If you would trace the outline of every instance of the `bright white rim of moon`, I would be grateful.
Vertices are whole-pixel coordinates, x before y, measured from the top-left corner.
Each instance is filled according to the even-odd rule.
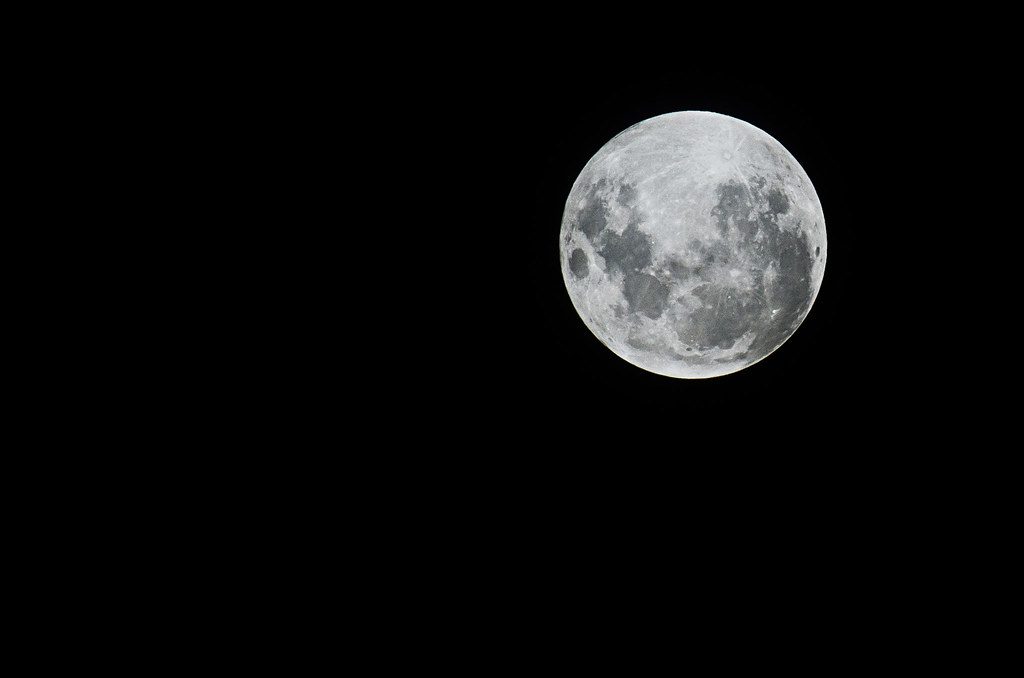
[[[656,116],[626,129],[603,146],[584,167],[568,195],[562,220],[559,249],[564,282],[575,309],[591,332],[616,355],[649,372],[680,378],[708,378],[734,373],[763,360],[791,337],[810,311],[822,283],[827,253],[825,222],[820,202],[807,173],[781,143],[759,128],[733,117],[705,111],[685,111]]]

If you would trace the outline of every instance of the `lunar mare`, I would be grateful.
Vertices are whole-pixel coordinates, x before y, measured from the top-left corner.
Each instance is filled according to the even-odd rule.
[[[810,310],[822,281],[827,250],[823,210],[810,180],[795,158],[773,137],[746,122],[717,113],[688,111],[657,116],[636,124],[613,138],[588,162],[574,184],[564,209],[560,238],[562,273],[571,300],[587,327],[615,354],[643,369],[675,378],[708,378],[737,372],[770,355],[793,334]]]

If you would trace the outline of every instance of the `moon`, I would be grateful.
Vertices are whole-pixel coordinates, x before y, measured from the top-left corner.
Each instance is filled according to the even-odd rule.
[[[727,375],[749,367],[773,353],[795,332],[811,309],[823,279],[827,252],[826,231],[822,208],[811,181],[796,159],[771,135],[742,120],[711,112],[688,111],[665,114],[645,120],[616,135],[591,158],[576,180],[566,202],[560,233],[560,256],[564,282],[575,309],[591,332],[616,355],[646,371],[677,378],[698,379]]]

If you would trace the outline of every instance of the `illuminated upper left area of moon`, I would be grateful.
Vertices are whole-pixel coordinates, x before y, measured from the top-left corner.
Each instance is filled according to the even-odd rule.
[[[649,372],[680,378],[708,378],[737,372],[767,357],[791,337],[810,311],[822,281],[828,249],[823,211],[810,179],[795,159],[776,139],[746,122],[721,114],[692,111],[666,114],[640,122],[614,137],[584,166],[567,199],[560,232],[560,258],[565,285],[576,311],[593,334],[616,355]]]

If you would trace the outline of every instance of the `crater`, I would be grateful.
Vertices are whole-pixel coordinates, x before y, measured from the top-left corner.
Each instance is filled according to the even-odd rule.
[[[571,254],[569,262],[569,269],[576,278],[581,278],[586,277],[589,271],[589,260],[585,252],[579,248],[575,248]]]

